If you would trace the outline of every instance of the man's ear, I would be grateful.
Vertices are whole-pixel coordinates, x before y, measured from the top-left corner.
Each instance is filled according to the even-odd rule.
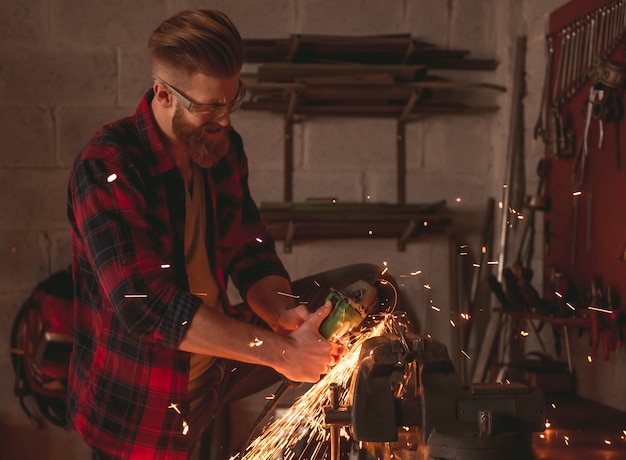
[[[165,85],[160,82],[155,80],[153,83],[153,90],[155,95],[154,98],[163,108],[168,108],[172,106],[172,96],[169,90],[165,86]]]

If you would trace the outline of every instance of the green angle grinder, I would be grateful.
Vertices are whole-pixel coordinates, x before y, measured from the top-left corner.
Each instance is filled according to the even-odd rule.
[[[325,300],[330,300],[333,305],[332,309],[328,316],[324,319],[320,326],[319,331],[322,336],[329,340],[337,340],[353,329],[359,326],[367,315],[365,306],[361,304],[355,296],[351,295],[347,292],[331,288]]]

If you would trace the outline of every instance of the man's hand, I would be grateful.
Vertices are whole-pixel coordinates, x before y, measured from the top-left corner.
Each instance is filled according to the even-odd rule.
[[[299,328],[305,321],[315,315],[317,313],[310,313],[305,306],[301,304],[297,306],[283,311],[278,321],[279,328],[275,331],[282,335],[287,335]]]
[[[320,324],[332,309],[332,303],[328,301],[314,313],[308,313],[302,305],[291,310],[297,310],[303,307],[300,311],[306,312],[308,317],[288,336],[289,341],[292,346],[283,351],[284,363],[276,370],[290,380],[298,382],[317,382],[321,375],[328,373],[333,366],[337,364],[341,357],[345,352],[345,347],[339,343],[330,342],[320,335],[319,330]],[[298,312],[294,312],[292,320],[294,324],[303,319]]]

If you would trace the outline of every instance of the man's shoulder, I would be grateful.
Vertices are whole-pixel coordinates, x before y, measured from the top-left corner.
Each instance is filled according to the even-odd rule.
[[[100,128],[87,143],[80,153],[79,160],[84,160],[99,159],[113,161],[121,161],[123,157],[140,152],[142,143],[139,131],[132,117],[127,117],[108,124]]]

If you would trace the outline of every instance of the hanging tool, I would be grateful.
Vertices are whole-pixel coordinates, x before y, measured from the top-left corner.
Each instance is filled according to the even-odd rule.
[[[572,169],[572,175],[571,182],[573,197],[572,239],[571,254],[571,263],[574,267],[576,260],[576,251],[578,236],[578,221],[580,202],[579,198],[583,192],[582,188],[585,181],[588,153],[588,144],[589,130],[594,106],[599,95],[598,91],[592,86],[589,91],[589,96],[586,104],[583,136],[579,144]]]

